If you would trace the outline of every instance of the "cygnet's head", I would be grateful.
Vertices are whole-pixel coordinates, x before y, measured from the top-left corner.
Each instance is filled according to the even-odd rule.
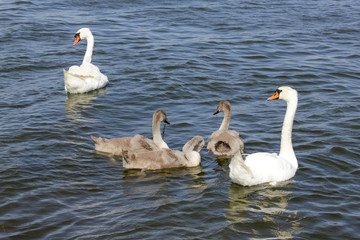
[[[219,102],[218,105],[216,112],[215,111],[213,115],[215,115],[219,113],[220,112],[231,112],[231,106],[230,102],[226,100],[223,100]]]
[[[157,110],[154,114],[153,116],[153,120],[154,124],[156,122],[164,122],[168,124],[170,124],[170,123],[167,118],[167,116],[165,112],[166,111],[161,110]]]

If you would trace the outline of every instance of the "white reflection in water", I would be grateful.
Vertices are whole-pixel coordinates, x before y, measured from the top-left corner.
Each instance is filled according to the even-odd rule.
[[[96,99],[98,94],[99,95],[106,94],[106,88],[104,88],[81,94],[69,94],[67,95],[66,104],[64,108],[65,109],[66,117],[70,119],[70,121],[75,122],[89,122],[89,118],[82,117],[81,113],[87,109],[93,107],[92,101]]]
[[[226,210],[228,212],[225,216],[231,227],[235,230],[245,223],[249,225],[249,233],[256,236],[259,226],[264,226],[268,230],[263,230],[260,239],[289,239],[295,237],[292,235],[301,233],[301,218],[296,211],[286,209],[291,198],[291,191],[283,190],[290,188],[284,187],[290,184],[291,180],[279,184],[275,187],[266,184],[250,187],[243,187],[236,184],[231,184],[229,191],[229,204]],[[267,237],[265,232],[272,237]],[[253,230],[250,226],[254,226]]]

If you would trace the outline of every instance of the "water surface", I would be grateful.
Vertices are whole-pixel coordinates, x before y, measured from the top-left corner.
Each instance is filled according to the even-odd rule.
[[[359,239],[360,219],[359,113],[360,3],[352,0],[286,1],[275,0],[249,1],[96,1],[16,1],[4,0],[0,5],[0,69],[1,109],[0,231],[2,239],[289,239]],[[171,125],[166,128],[165,140],[172,149],[181,149],[184,143],[195,135],[202,135],[206,139],[220,126],[222,115],[213,117],[218,101],[226,99],[232,103],[233,114],[230,126],[243,136],[247,153],[262,151],[278,152],[280,144],[280,132],[286,105],[283,101],[265,101],[281,85],[289,85],[299,91],[299,103],[293,130],[293,144],[300,166],[294,178],[273,187],[266,184],[252,187],[244,187],[230,183],[228,161],[218,160],[203,148],[201,167],[155,171],[124,170],[120,159],[95,152],[90,135],[112,138],[140,134],[151,137],[151,115],[158,109],[166,110]],[[111,81],[107,88],[84,94],[68,95],[64,92],[63,69],[81,63],[86,47],[86,41],[72,47],[73,36],[80,27],[90,27],[95,37],[93,61]]]

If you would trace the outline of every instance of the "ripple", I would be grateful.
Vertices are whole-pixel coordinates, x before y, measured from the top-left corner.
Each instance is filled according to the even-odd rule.
[[[228,2],[186,1],[181,2],[109,1],[98,2],[84,1],[80,7],[74,2],[44,2],[40,5],[33,1],[5,1],[2,5],[0,42],[5,46],[0,57],[0,73],[2,96],[0,107],[2,111],[0,180],[2,184],[0,206],[0,228],[3,238],[50,239],[66,238],[73,239],[159,238],[185,239],[190,238],[254,238],[355,239],[359,232],[354,222],[359,214],[358,154],[359,96],[357,89],[359,48],[357,26],[359,10],[355,2],[323,1],[309,2],[287,1]],[[138,133],[151,138],[151,121],[154,111],[164,108],[171,123],[166,129],[165,141],[174,149],[179,149],[194,135],[202,135],[206,140],[221,124],[222,116],[213,117],[218,101],[225,99],[231,101],[233,108],[231,128],[240,132],[248,153],[262,151],[279,152],[281,128],[286,106],[284,102],[265,102],[279,85],[290,85],[299,91],[299,104],[293,128],[293,144],[300,166],[294,178],[275,187],[266,184],[254,187],[243,187],[230,183],[228,159],[218,160],[204,148],[201,152],[202,162],[200,167],[157,171],[123,170],[121,159],[94,151],[90,135],[109,137],[131,136]],[[91,28],[95,36],[93,62],[109,77],[110,83],[106,88],[85,94],[65,95],[62,69],[81,62],[87,45],[71,46],[74,32],[85,25]]]

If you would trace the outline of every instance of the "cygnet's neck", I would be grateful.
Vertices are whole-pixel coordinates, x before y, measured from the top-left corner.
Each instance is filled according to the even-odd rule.
[[[199,165],[201,160],[200,150],[202,149],[205,143],[203,137],[199,136],[196,136],[194,137],[184,145],[182,150],[185,155],[185,157],[188,161],[188,166],[190,167]]]
[[[231,117],[231,113],[232,111],[231,109],[229,110],[224,110],[224,117],[221,125],[219,129],[219,130],[224,131],[228,130],[229,125]]]
[[[161,121],[156,120],[154,115],[152,128],[153,136],[153,140],[156,145],[161,149],[169,149],[168,145],[163,141],[161,134],[160,125],[161,127]]]
[[[91,32],[88,33],[87,42],[87,47],[82,64],[87,64],[91,63],[92,59],[92,56],[94,44],[94,38]]]
[[[297,107],[298,99],[297,100],[297,95],[295,95],[290,98],[287,102],[287,108],[286,113],[284,119],[281,135],[281,143],[279,156],[282,157],[290,162],[293,166],[297,168],[298,167],[298,163],[293,149],[292,142],[292,131],[293,123]]]

